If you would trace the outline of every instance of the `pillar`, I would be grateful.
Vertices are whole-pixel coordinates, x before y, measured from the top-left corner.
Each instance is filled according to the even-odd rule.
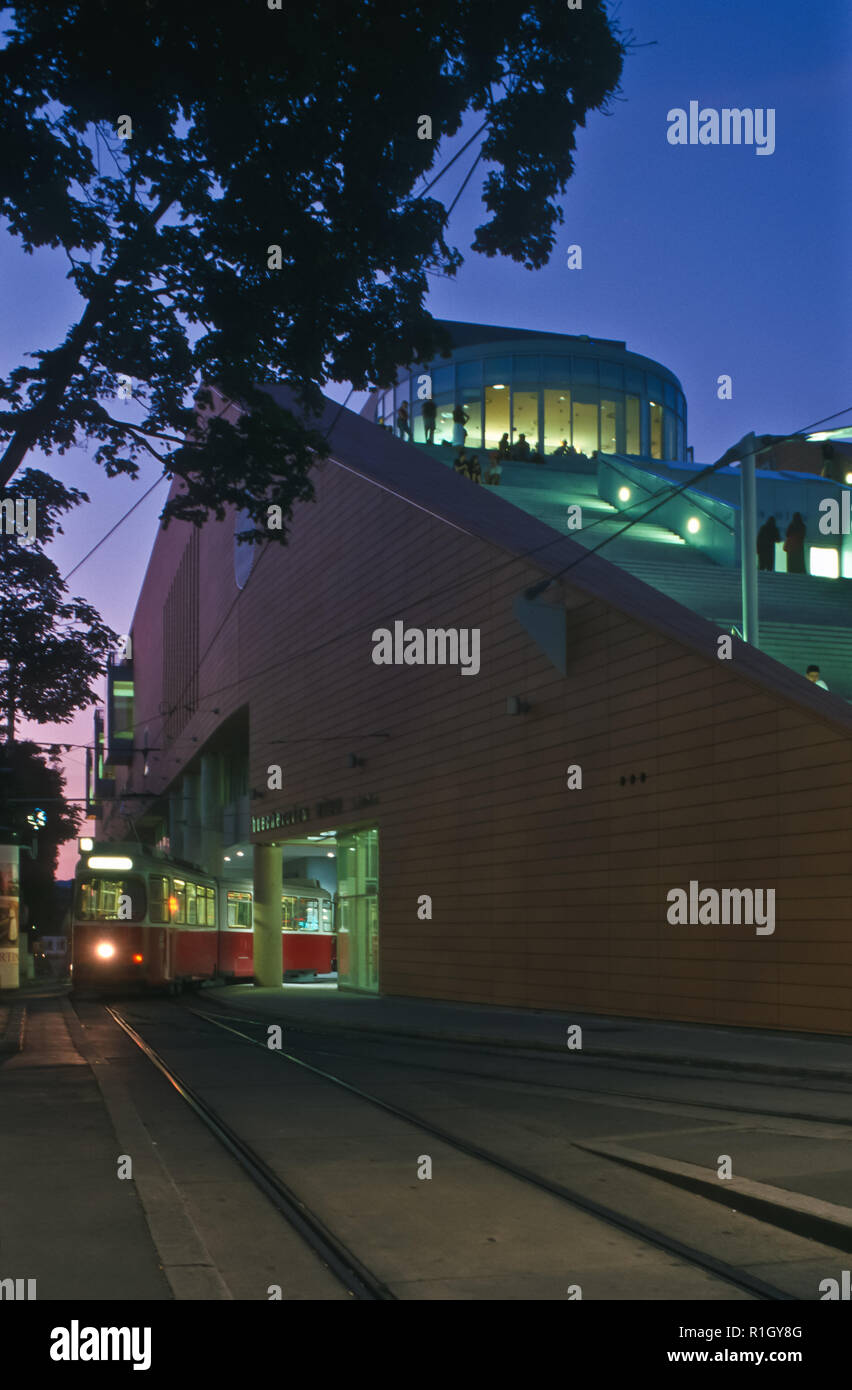
[[[283,883],[281,846],[256,844],[253,848],[253,874],[254,978],[257,985],[280,988],[282,982],[282,891]]]

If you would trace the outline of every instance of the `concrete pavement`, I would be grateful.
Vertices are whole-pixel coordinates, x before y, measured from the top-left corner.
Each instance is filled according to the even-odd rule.
[[[569,1027],[579,1024],[582,1029],[582,1052],[585,1057],[690,1067],[754,1072],[783,1077],[852,1082],[852,1038],[587,1015],[580,1012],[547,1012],[388,996],[367,996],[339,992],[333,984],[290,984],[277,989],[238,985],[205,990],[201,997],[254,1017],[290,1023],[308,1029],[351,1031],[483,1046],[566,1053]]]

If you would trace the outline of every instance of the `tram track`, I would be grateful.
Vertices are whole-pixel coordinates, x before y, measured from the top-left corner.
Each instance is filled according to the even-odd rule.
[[[755,1117],[829,1125],[852,1130],[852,1119],[793,1110],[779,1110],[749,1105],[701,1100],[687,1101],[635,1091],[622,1091],[604,1087],[583,1087],[572,1079],[568,1085],[539,1078],[533,1082],[492,1072],[457,1066],[447,1067],[434,1062],[404,1060],[383,1056],[383,1065],[490,1082],[527,1089],[531,1087],[548,1092],[588,1095],[594,1099],[609,1098],[644,1102],[678,1109],[727,1112]],[[708,1065],[707,1072],[692,1072],[693,1079],[745,1086],[771,1086],[781,1089],[806,1089],[785,1081],[768,1080],[764,1077],[733,1077],[726,1073],[714,1073]],[[581,1065],[620,1070],[634,1070],[646,1075],[644,1068],[632,1068],[621,1060],[583,1057]],[[229,1010],[216,1021],[232,1020],[237,1016],[242,1023],[266,1029],[272,1020],[251,1019]],[[849,1098],[849,1090],[839,1085],[836,1089],[807,1087],[808,1092]],[[291,1031],[302,1033],[305,1037],[320,1036],[327,1039],[329,1035],[288,1022],[285,1026]],[[558,1060],[553,1054],[526,1053],[522,1060],[554,1063]],[[448,1046],[447,1040],[414,1038],[402,1040],[419,1045]],[[682,1072],[661,1069],[652,1074],[668,1079],[682,1080]],[[380,1037],[352,1033],[362,1041],[381,1043]],[[484,1043],[481,1050],[498,1060],[506,1061],[502,1053],[490,1052]],[[344,1056],[348,1054],[317,1047],[315,1051]]]
[[[322,1221],[201,1096],[177,1072],[113,1006],[105,1005],[106,1012],[174,1088],[210,1132],[236,1160],[246,1174],[278,1211],[294,1228],[331,1272],[357,1301],[393,1301],[395,1296]]]
[[[460,1153],[511,1179],[552,1198],[591,1219],[658,1250],[755,1299],[766,1301],[796,1301],[796,1296],[683,1241],[529,1169],[351,1083],[333,1073],[284,1050],[273,1049],[234,1026],[192,1007],[182,1011],[272,1056],[304,1070]],[[357,1300],[393,1300],[398,1296],[364,1264],[340,1238],[256,1152],[138,1031],[116,1008],[107,1006],[108,1014],[177,1091],[202,1122],[236,1160],[276,1208],[287,1219]]]

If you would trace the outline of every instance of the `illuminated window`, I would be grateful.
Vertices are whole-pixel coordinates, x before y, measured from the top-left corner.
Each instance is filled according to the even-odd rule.
[[[168,877],[151,876],[149,880],[149,914],[151,923],[166,923],[169,919],[168,909],[169,883]]]
[[[626,453],[639,456],[641,452],[640,421],[640,400],[638,396],[628,395],[625,402],[626,410]]]
[[[173,884],[173,894],[176,904],[176,908],[173,914],[173,921],[180,923],[186,923],[186,881],[174,879]]]
[[[840,573],[839,556],[838,550],[834,548],[811,546],[809,552],[809,571],[812,575],[824,577],[838,578]]]
[[[613,454],[617,453],[616,432],[617,406],[615,401],[602,399],[600,405],[600,450],[606,454]]]
[[[209,926],[215,926],[215,888],[204,886],[198,886],[198,912],[199,922]]]
[[[663,456],[663,412],[661,404],[652,400],[650,404],[650,453],[652,458],[661,460]]]
[[[527,443],[532,451],[538,447],[538,393],[534,391],[512,391],[512,403],[513,409],[511,443],[517,443],[521,433],[525,434]]]
[[[598,450],[598,408],[597,404],[579,402],[575,400],[573,406],[573,445],[577,451],[589,457]]]
[[[465,412],[469,417],[466,427],[467,433],[465,444],[467,448],[482,448],[482,410],[480,388],[476,386],[462,386],[459,391],[460,401]]]
[[[78,885],[77,910],[82,921],[116,921],[139,922],[146,916],[146,897],[144,881],[140,877],[133,876],[119,879],[95,877],[80,880]],[[129,916],[127,902],[122,903],[122,898],[129,899]]]
[[[564,439],[571,445],[571,392],[566,388],[546,388],[543,393],[544,401],[544,418],[545,450],[548,454],[559,447]]]
[[[485,388],[485,431],[484,440],[486,448],[495,449],[504,433],[510,434],[510,392],[507,385],[502,389],[496,389],[495,385],[489,383]]]
[[[252,927],[252,894],[248,892],[229,891],[227,895],[227,927],[235,929],[247,929]]]

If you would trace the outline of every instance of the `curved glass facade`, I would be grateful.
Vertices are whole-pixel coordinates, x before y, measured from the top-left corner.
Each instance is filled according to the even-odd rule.
[[[588,456],[598,452],[672,461],[686,460],[686,401],[680,384],[669,370],[616,344],[581,343],[575,338],[564,338],[566,350],[561,351],[558,334],[538,344],[547,351],[532,351],[523,340],[512,340],[509,329],[505,339],[453,351],[451,361],[445,358],[401,372],[396,387],[376,394],[375,421],[397,431],[397,411],[406,402],[414,443],[427,443],[422,401],[431,395],[436,405],[434,444],[454,443],[454,408],[460,405],[467,416],[465,445],[470,448],[495,449],[505,433],[513,446],[523,433],[531,449],[547,457],[563,443]]]

